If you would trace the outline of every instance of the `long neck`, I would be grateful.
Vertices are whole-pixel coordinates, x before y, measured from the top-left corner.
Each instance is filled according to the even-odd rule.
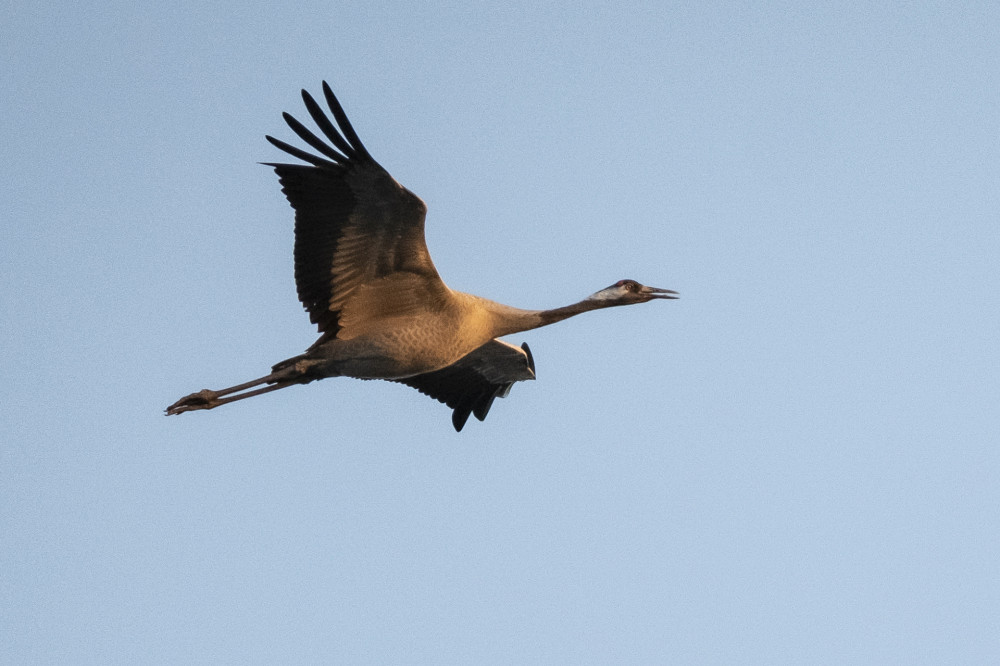
[[[533,329],[555,323],[582,313],[615,305],[615,303],[597,300],[586,299],[573,304],[549,310],[525,310],[488,301],[488,307],[493,318],[496,329],[495,337]]]

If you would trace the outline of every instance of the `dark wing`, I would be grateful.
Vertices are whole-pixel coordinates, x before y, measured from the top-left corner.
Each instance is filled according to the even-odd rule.
[[[393,291],[407,293],[407,297],[380,303],[381,314],[405,314],[416,298],[425,301],[444,298],[447,290],[437,273],[427,249],[424,236],[425,203],[393,179],[365,149],[328,84],[323,82],[324,96],[340,131],[307,91],[301,93],[309,114],[331,146],[286,112],[283,116],[289,127],[321,156],[315,155],[267,135],[268,142],[309,165],[271,163],[295,214],[295,278],[299,298],[325,337],[336,337],[343,326],[341,311],[350,304],[353,292],[363,285],[374,285],[391,274],[397,286]],[[363,304],[353,314],[355,321],[365,316]]]
[[[530,350],[525,342],[519,348],[495,338],[448,367],[439,370],[393,381],[408,385],[454,409],[452,421],[456,431],[461,431],[471,413],[481,421],[485,419],[496,397],[505,398],[516,381],[535,379],[535,369]]]

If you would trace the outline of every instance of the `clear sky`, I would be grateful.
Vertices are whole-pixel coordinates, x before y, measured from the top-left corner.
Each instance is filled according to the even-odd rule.
[[[1000,659],[1000,309],[1000,5],[987,2],[829,3],[441,3],[15,2],[0,8],[2,171],[0,461],[0,663],[35,663],[457,663],[997,663]],[[539,374],[456,435],[447,408],[398,384],[331,379],[204,412],[166,418],[162,409],[185,393],[247,381],[312,344],[316,332],[296,299],[292,271],[292,212],[264,162],[284,157],[262,135],[293,139],[280,112],[305,117],[298,90],[316,90],[329,80],[373,156],[429,204],[427,243],[448,285],[525,308],[562,306],[625,277],[682,292],[682,300],[597,312],[510,339],[531,344]]]

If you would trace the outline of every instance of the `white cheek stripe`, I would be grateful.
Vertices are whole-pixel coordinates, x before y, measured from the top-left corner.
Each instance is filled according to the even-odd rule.
[[[596,293],[589,297],[589,300],[611,300],[616,299],[620,297],[620,293],[616,290],[612,289],[607,289]]]

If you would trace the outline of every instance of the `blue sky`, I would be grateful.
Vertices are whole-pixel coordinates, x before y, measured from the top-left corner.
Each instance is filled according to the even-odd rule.
[[[3,97],[2,371],[0,432],[0,662],[11,663],[989,663],[1000,660],[998,333],[1000,133],[1000,10],[990,3],[575,3],[76,3],[62,7],[14,2],[0,10]],[[426,239],[448,285],[525,308],[562,306],[625,277],[682,292],[681,300],[594,313],[510,339],[531,343],[539,374],[456,435],[446,408],[402,386],[344,379],[296,387],[211,411],[166,418],[162,408],[190,391],[246,381],[311,345],[316,333],[296,299],[292,271],[292,214],[271,171],[256,164],[282,157],[262,136],[292,138],[279,113],[305,116],[298,92],[329,80],[373,156],[430,205]]]

